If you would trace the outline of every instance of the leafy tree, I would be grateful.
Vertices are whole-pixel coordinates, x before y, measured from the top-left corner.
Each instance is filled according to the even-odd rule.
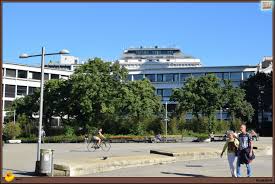
[[[222,103],[221,98],[221,89],[219,81],[217,77],[212,74],[207,75],[199,78],[194,78],[192,77],[188,79],[184,86],[180,89],[175,89],[172,96],[170,100],[177,101],[179,104],[178,108],[179,112],[186,112],[191,111],[195,115],[198,120],[200,112],[204,116],[208,117],[208,123],[209,133],[213,129],[213,125],[214,117],[216,110],[220,107]]]
[[[242,83],[241,88],[245,90],[246,96],[245,95],[246,100],[250,103],[255,110],[255,112],[253,118],[253,122],[258,122],[258,112],[262,111],[263,110],[267,112],[271,112],[272,110],[272,72],[267,74],[265,73],[260,73],[258,72],[257,74],[249,78],[245,81]]]
[[[223,92],[223,97],[224,103],[223,101],[223,106],[227,108],[229,113],[232,118],[232,120],[233,122],[235,117],[239,118],[244,121],[251,121],[254,113],[254,110],[251,104],[245,100],[245,97],[246,95],[244,90],[240,88],[234,88],[231,82],[232,81],[227,80],[225,81],[224,82]]]
[[[9,139],[14,139],[18,136],[20,135],[21,131],[20,125],[18,123],[10,122],[11,123],[7,123],[4,128],[3,132],[4,136],[5,136]]]

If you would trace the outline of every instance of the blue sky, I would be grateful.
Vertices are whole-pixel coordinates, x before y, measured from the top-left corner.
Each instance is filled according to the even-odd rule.
[[[68,49],[72,55],[76,56],[83,60],[96,56],[108,60],[114,60],[120,57],[124,49],[129,47],[150,46],[175,46],[181,49],[186,54],[201,59],[204,66],[238,65],[257,64],[263,57],[272,55],[272,12],[261,12],[259,3],[3,3],[3,60],[17,63],[34,64],[40,64],[40,58],[21,59],[17,57],[22,53],[37,54],[41,52],[41,47],[45,46],[47,52],[57,52],[64,48]],[[46,57],[47,62],[51,60],[58,60],[57,56]]]

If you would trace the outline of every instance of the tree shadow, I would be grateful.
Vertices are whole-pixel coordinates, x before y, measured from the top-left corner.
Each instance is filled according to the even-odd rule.
[[[183,173],[179,173],[165,172],[160,172],[163,174],[170,174],[183,176],[196,177],[208,177],[204,175],[191,174]]]
[[[12,171],[14,175],[18,174],[18,175],[33,176],[37,176],[35,172],[34,171],[32,172],[28,171],[18,170],[13,169],[3,168],[3,170],[10,171]]]

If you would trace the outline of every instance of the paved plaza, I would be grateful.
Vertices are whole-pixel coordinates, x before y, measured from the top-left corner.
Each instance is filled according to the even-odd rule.
[[[54,163],[60,160],[67,160],[67,162],[81,160],[89,160],[100,159],[105,156],[111,158],[106,161],[119,157],[121,158],[150,156],[150,150],[188,150],[186,151],[203,148],[223,150],[222,149],[224,142],[199,143],[191,142],[186,142],[182,143],[113,143],[109,152],[105,152],[101,150],[97,150],[94,152],[88,152],[85,143],[42,144],[42,148],[48,149],[54,149]],[[174,163],[137,167],[124,168],[106,172],[90,174],[84,176],[184,176],[184,172],[186,176],[228,176],[228,166],[226,156],[225,157],[217,159],[198,160],[190,161],[177,161]],[[3,164],[4,172],[10,170],[17,176],[34,176],[34,171],[36,158],[37,144],[6,144],[3,148]],[[271,171],[272,165],[271,160],[271,156],[257,156],[253,167],[256,176],[271,176]],[[260,141],[255,142],[255,145],[272,145],[272,138],[261,138]],[[266,172],[262,172],[263,168]]]

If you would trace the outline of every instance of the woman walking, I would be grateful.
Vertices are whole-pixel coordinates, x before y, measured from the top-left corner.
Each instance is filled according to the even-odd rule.
[[[227,156],[230,169],[232,177],[236,177],[235,167],[234,166],[234,162],[237,156],[236,154],[237,152],[238,146],[239,148],[239,143],[238,139],[236,139],[233,131],[231,131],[227,133],[228,139],[226,142],[224,146],[221,155],[221,159],[227,147]]]

